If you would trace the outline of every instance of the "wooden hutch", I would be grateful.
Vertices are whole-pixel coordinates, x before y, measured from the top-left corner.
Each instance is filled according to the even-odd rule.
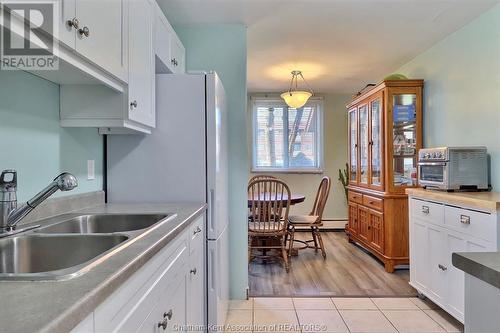
[[[349,146],[349,183],[348,190],[349,220],[348,227],[349,241],[358,243],[384,262],[386,272],[393,272],[396,265],[409,264],[409,229],[407,196],[404,191],[408,187],[415,187],[417,183],[417,153],[422,145],[422,102],[423,80],[386,80],[378,84],[368,91],[364,92],[347,105],[348,114]]]

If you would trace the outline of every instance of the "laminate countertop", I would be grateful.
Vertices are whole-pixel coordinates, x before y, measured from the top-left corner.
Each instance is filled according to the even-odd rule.
[[[452,260],[453,265],[466,273],[475,277],[500,289],[500,252],[470,252],[466,253],[453,253]]]
[[[458,206],[462,206],[474,209],[485,210],[492,212],[500,211],[500,192],[451,192],[432,190],[428,190],[420,188],[409,188],[405,190],[408,195],[424,199],[433,200],[453,204]]]
[[[140,236],[132,240],[130,244],[108,258],[84,274],[68,280],[58,281],[0,281],[0,332],[29,332],[33,331],[50,332],[69,332],[129,278],[133,274],[188,226],[192,222],[206,210],[206,204],[182,204],[110,204],[97,206],[69,213],[75,215],[91,213],[158,214],[177,214],[176,216],[152,228]],[[61,219],[56,217],[39,222],[45,224],[49,224]]]

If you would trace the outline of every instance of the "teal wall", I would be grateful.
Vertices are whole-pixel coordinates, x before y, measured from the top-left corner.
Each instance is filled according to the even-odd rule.
[[[0,71],[0,170],[11,168],[18,170],[18,201],[25,201],[49,184],[51,180],[61,172],[66,171],[73,173],[79,179],[79,187],[70,192],[56,194],[60,195],[81,193],[102,189],[102,160],[103,150],[102,137],[97,134],[97,129],[63,128],[59,127],[59,86],[40,78],[21,71]],[[87,181],[87,160],[95,159],[96,167],[96,180]]]
[[[425,80],[424,95],[424,146],[437,146],[486,145],[491,156],[493,191],[500,191],[500,68],[500,4],[496,6],[459,30],[453,33],[397,70],[411,78],[421,78]]]
[[[235,299],[242,299],[246,297],[246,289],[248,285],[247,256],[246,197],[247,199],[246,187],[248,176],[247,147],[246,138],[246,105],[247,97],[246,86],[247,52],[246,27],[242,25],[198,25],[200,26],[179,27],[175,28],[186,49],[187,63],[187,70],[215,70],[219,75],[226,91],[229,114],[229,176],[230,264],[230,281],[231,297]]]

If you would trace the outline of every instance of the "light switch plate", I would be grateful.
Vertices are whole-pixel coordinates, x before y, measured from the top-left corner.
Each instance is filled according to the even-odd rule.
[[[87,163],[87,175],[88,173],[87,179],[90,180],[94,180],[95,178],[95,160],[88,160]]]

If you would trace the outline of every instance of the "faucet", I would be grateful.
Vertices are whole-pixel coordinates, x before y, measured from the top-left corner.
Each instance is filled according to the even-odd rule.
[[[58,190],[64,191],[68,191],[72,190],[78,186],[78,182],[75,176],[69,173],[63,173],[58,176],[45,188],[32,198],[26,202],[26,204],[18,208],[17,203],[17,172],[14,170],[4,170],[0,176],[0,234],[7,233],[13,231],[18,223],[22,220],[36,207],[52,195]]]

